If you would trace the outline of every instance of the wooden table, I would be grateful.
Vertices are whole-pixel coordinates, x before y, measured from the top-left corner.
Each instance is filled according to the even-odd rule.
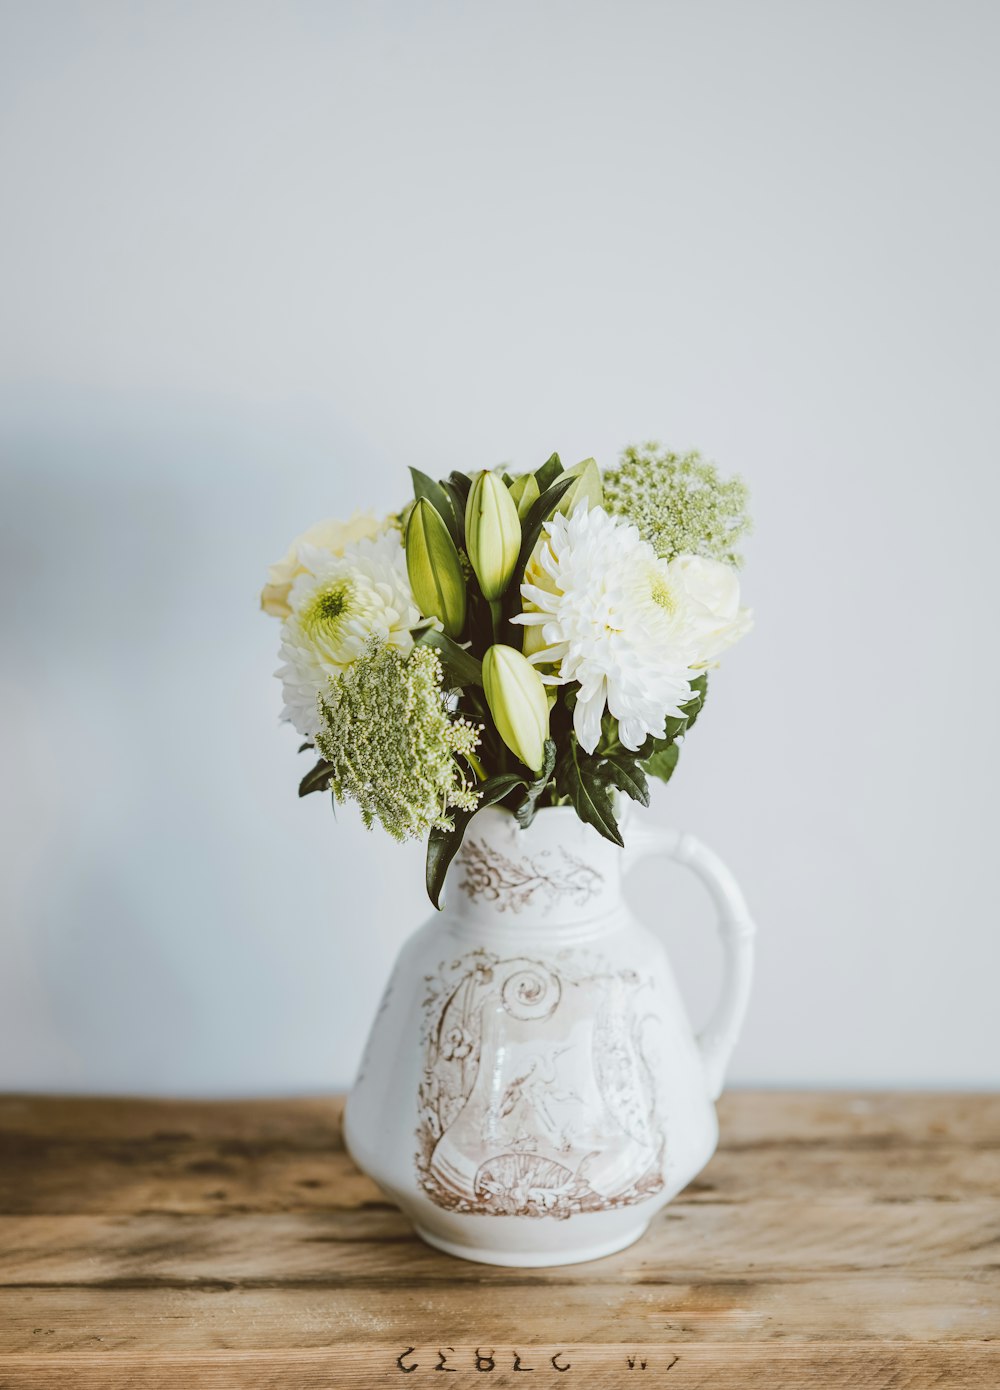
[[[658,1217],[647,1239],[617,1257],[556,1270],[510,1271],[458,1261],[426,1247],[342,1151],[337,1100],[213,1103],[7,1097],[0,1107],[0,1390],[253,1387],[489,1387],[750,1387],[1000,1387],[1000,1096],[758,1093],[730,1093],[721,1102],[722,1146],[707,1171]]]

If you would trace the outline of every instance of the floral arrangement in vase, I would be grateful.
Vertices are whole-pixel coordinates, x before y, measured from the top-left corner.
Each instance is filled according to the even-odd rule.
[[[480,808],[502,804],[527,828],[540,807],[569,805],[607,840],[623,844],[616,817],[616,792],[648,805],[648,778],[671,779],[684,735],[692,728],[706,699],[708,670],[751,625],[751,612],[740,605],[738,544],[749,529],[746,486],[695,454],[678,455],[651,444],[626,449],[615,467],[602,472],[593,458],[566,469],[555,453],[534,472],[454,472],[440,482],[411,467],[414,496],[399,513],[380,520],[369,514],[314,525],[269,572],[261,607],[280,619],[284,713],[319,759],[300,783],[300,795],[323,791],[358,804],[367,827],[379,822],[394,838],[427,837],[427,889],[435,906],[468,823]]]

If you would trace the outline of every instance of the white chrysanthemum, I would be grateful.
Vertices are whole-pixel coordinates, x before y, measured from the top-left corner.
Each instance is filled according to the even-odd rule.
[[[285,663],[276,674],[282,679],[285,704],[282,717],[289,720],[303,736],[314,738],[321,726],[318,697],[326,692],[329,678],[340,674],[366,653],[369,640],[374,636],[406,657],[414,645],[410,629],[421,622],[421,615],[414,602],[407,575],[404,551],[399,531],[390,530],[347,546],[340,556],[300,543],[297,556],[304,570],[293,579],[287,600],[291,611],[282,626],[280,655]]]
[[[294,578],[306,570],[299,557],[300,546],[314,547],[334,555],[342,555],[347,546],[365,538],[373,537],[386,528],[386,523],[378,521],[373,514],[356,512],[347,522],[329,519],[312,526],[292,543],[283,559],[269,567],[267,581],[261,594],[261,608],[269,614],[284,619],[290,615],[289,594]]]
[[[710,579],[702,570],[689,575],[683,564],[658,559],[652,546],[641,539],[636,527],[597,508],[578,507],[570,517],[556,516],[548,524],[528,568],[521,591],[526,611],[512,620],[532,629],[527,646],[532,663],[555,668],[545,679],[555,684],[580,683],[573,719],[577,739],[587,752],[595,751],[605,708],[617,719],[621,743],[638,751],[648,735],[663,736],[666,717],[679,715],[681,706],[690,698],[694,668],[705,663],[719,646],[726,615],[710,613],[712,596]],[[700,579],[705,590],[701,613],[688,592],[688,579]]]

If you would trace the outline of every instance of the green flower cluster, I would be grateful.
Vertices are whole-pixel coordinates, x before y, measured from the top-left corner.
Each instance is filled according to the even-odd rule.
[[[678,554],[693,554],[739,566],[742,559],[735,546],[749,532],[748,489],[739,476],[723,481],[714,465],[695,452],[680,456],[653,442],[625,449],[617,467],[604,474],[604,497],[607,510],[631,520],[661,558],[671,559]]]
[[[473,777],[465,773],[456,758],[472,759],[479,742],[479,728],[467,720],[450,716],[443,701],[441,660],[432,649],[419,645],[405,658],[395,649],[373,639],[364,655],[330,683],[326,695],[318,697],[323,728],[316,738],[316,747],[330,765],[329,786],[336,798],[357,800],[367,828],[377,820],[396,840],[422,836],[431,829],[452,830],[451,809],[474,812],[481,798]]]

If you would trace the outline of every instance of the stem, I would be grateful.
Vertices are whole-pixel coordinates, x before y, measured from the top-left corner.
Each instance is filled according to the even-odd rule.
[[[502,623],[502,599],[492,599],[488,601],[491,615],[493,636],[494,643],[500,642],[500,630]]]

